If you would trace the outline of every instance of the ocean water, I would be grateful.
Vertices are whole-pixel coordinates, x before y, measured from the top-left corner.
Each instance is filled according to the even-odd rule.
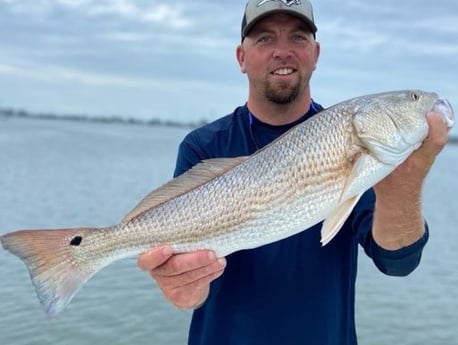
[[[103,226],[119,222],[123,215],[151,190],[168,180],[172,175],[178,143],[186,133],[186,129],[114,124],[106,124],[9,118],[0,120],[0,234],[17,229],[80,226]],[[84,286],[61,315],[51,321],[46,318],[37,300],[24,265],[15,257],[0,249],[0,345],[56,344],[61,345],[111,344],[185,344],[191,312],[176,309],[167,302],[149,276],[137,268],[135,258],[119,261],[100,272]],[[365,345],[400,344],[404,345],[431,344],[458,345],[458,203],[456,199],[458,192],[458,146],[450,146],[441,153],[425,184],[425,212],[431,227],[431,236],[419,268],[408,277],[400,278],[387,277],[378,272],[363,253],[360,257],[360,269],[358,273],[356,314],[359,343]]]

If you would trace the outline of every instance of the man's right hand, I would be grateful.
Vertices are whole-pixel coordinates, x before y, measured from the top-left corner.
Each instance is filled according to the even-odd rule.
[[[143,270],[148,271],[155,280],[165,296],[171,303],[180,308],[187,309],[200,307],[205,301],[209,295],[210,282],[221,276],[226,265],[226,258],[217,258],[213,251],[205,250],[187,253],[177,254],[173,254],[170,246],[159,246],[139,255],[138,266]]]

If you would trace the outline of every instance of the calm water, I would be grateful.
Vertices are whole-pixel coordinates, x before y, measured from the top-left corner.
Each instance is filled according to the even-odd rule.
[[[62,227],[79,225],[100,226],[115,223],[153,188],[170,179],[174,166],[177,146],[187,130],[110,124],[95,124],[23,119],[0,119],[0,234],[19,228]],[[58,318],[50,321],[45,318],[37,300],[25,268],[16,257],[0,249],[0,345],[58,344],[185,344],[190,313],[178,310],[167,303],[151,279],[137,268],[135,258],[115,263],[102,271],[89,281]],[[458,193],[458,147],[450,146],[443,151],[425,186],[425,210],[432,229],[430,241],[425,251],[421,266],[407,278],[388,277],[378,273],[369,260],[361,254],[357,291],[357,325],[361,345],[402,344],[435,344],[458,345],[458,204],[456,200]]]

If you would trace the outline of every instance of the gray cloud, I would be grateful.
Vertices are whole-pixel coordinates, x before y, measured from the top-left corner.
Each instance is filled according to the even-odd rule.
[[[130,0],[0,0],[0,85],[4,91],[0,98],[0,106],[19,106],[23,108],[64,112],[77,109],[89,113],[103,113],[124,112],[126,116],[157,116],[190,119],[212,118],[226,113],[246,100],[246,78],[240,74],[235,58],[235,48],[240,39],[240,23],[245,1],[218,2],[205,0],[188,1],[178,0],[173,2]],[[451,0],[440,0],[441,7],[432,2],[408,0],[402,1],[388,0],[383,2],[322,0],[314,2],[319,40],[322,46],[322,55],[313,82],[314,97],[326,105],[360,94],[398,88],[422,88],[435,90],[450,98],[453,104],[458,104],[454,89],[457,66],[458,40],[458,4]]]

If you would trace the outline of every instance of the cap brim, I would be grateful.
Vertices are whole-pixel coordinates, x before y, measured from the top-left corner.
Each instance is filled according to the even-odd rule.
[[[253,20],[243,28],[242,35],[242,39],[246,37],[254,26],[261,20],[269,16],[274,14],[281,13],[287,14],[295,17],[299,19],[305,23],[309,29],[312,34],[315,35],[318,29],[317,28],[315,24],[307,17],[299,13],[285,9],[276,9],[269,12],[263,14]]]

